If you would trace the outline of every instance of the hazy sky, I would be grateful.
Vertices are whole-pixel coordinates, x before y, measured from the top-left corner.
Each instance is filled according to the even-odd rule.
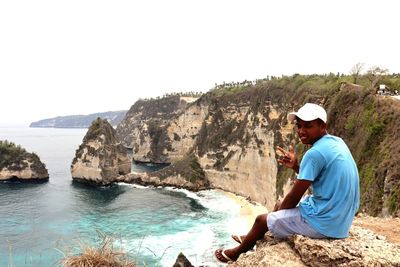
[[[5,0],[0,2],[0,123],[28,123],[37,120],[61,115],[84,114],[114,110],[128,109],[138,99],[158,96],[175,91],[208,91],[217,83],[248,80],[274,75],[282,75],[339,72],[348,74],[352,66],[359,62],[366,63],[366,68],[376,65],[387,69],[391,72],[400,72],[400,42],[398,36],[400,21],[398,1],[302,0],[257,1],[213,0],[156,0],[131,1],[75,0]]]

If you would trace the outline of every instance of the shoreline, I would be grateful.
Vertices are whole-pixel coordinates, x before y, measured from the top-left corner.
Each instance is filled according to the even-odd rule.
[[[166,185],[158,185],[147,183],[141,183],[121,181],[116,184],[124,184],[136,186],[143,188],[160,187],[166,189],[183,189],[193,193],[197,193],[206,190],[216,191],[216,192],[220,193],[237,204],[240,208],[239,215],[241,219],[246,221],[249,228],[250,229],[253,224],[256,217],[261,214],[269,213],[270,211],[264,206],[259,203],[254,201],[250,201],[244,197],[235,193],[217,188],[212,188],[195,191],[192,189],[181,187]]]
[[[246,233],[252,226],[256,217],[261,214],[269,213],[268,209],[264,206],[256,202],[251,202],[244,197],[231,192],[226,191],[219,189],[213,189],[221,193],[233,201],[240,206],[240,215],[239,213],[240,218],[244,223],[247,228]]]

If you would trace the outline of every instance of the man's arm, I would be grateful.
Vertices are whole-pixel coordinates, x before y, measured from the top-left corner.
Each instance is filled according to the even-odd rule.
[[[277,210],[295,208],[308,188],[312,184],[311,181],[303,180],[296,180],[294,184],[289,192],[284,198],[281,203],[279,207],[277,207]]]

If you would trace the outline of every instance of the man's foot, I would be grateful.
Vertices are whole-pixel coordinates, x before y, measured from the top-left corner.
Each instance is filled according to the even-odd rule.
[[[233,253],[229,250],[217,249],[214,254],[216,258],[219,262],[224,263],[232,262],[237,260],[237,257],[233,257],[235,256],[230,254]]]

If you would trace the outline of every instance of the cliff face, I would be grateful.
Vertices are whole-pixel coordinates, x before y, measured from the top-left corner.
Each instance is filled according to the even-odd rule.
[[[81,182],[103,185],[108,185],[116,181],[118,176],[130,173],[131,167],[131,162],[127,155],[126,149],[117,140],[115,131],[109,123],[105,120],[99,118],[93,122],[85,136],[82,143],[76,153],[71,166],[71,173],[74,180]]]
[[[205,119],[195,145],[200,164],[204,170],[207,178],[212,186],[244,196],[263,204],[271,210],[276,200],[276,177],[278,168],[276,163],[274,146],[275,141],[282,138],[281,128],[276,123],[281,112],[279,106],[273,106],[265,95],[260,94],[260,90],[231,96],[222,96],[211,100],[208,115]],[[272,131],[273,127],[277,127],[276,132]]]
[[[13,180],[38,182],[42,181],[46,181],[49,179],[49,175],[44,163],[42,163],[38,156],[33,153],[29,153],[24,149],[18,146],[13,143],[6,141],[0,141],[0,181]]]
[[[204,173],[203,185],[233,192],[261,203],[271,208],[278,197],[283,196],[288,189],[291,181],[295,177],[293,172],[277,165],[275,151],[276,146],[288,147],[293,144],[300,158],[308,148],[299,141],[292,125],[286,119],[287,113],[297,109],[307,102],[318,103],[325,107],[328,113],[328,132],[341,137],[345,140],[353,154],[360,172],[361,199],[361,210],[372,215],[391,215],[398,216],[400,212],[400,165],[396,163],[400,157],[400,123],[397,119],[400,115],[400,102],[395,99],[371,95],[370,91],[358,86],[333,82],[329,86],[329,90],[323,90],[306,87],[292,88],[290,79],[287,86],[282,80],[264,82],[235,92],[212,90],[191,104],[170,106],[178,109],[161,118],[163,113],[152,107],[152,103],[136,103],[131,109],[130,119],[125,118],[125,124],[121,124],[118,129],[119,135],[134,151],[134,159],[155,162],[172,162],[170,169],[188,155],[194,155]],[[169,174],[185,176],[181,163]],[[165,179],[165,173],[158,172],[151,175]],[[157,106],[167,100],[159,99]],[[147,108],[152,112],[146,113]],[[187,164],[186,169],[192,168]],[[192,179],[186,176],[186,180]]]
[[[179,112],[172,113],[169,120],[157,118],[158,124],[152,119],[143,119],[144,105],[136,103],[130,111],[140,110],[140,112],[128,112],[129,119],[125,118],[125,122],[132,120],[133,127],[127,130],[122,123],[117,129],[118,134],[133,148],[134,160],[158,162],[170,162],[175,163],[164,170],[147,175],[142,175],[141,180],[153,184],[158,179],[162,185],[184,179],[184,183],[178,182],[174,185],[196,190],[206,187],[219,188],[245,196],[272,208],[276,200],[276,177],[278,169],[275,157],[275,144],[287,140],[292,131],[285,125],[281,126],[282,110],[281,105],[271,105],[270,96],[263,94],[261,90],[257,90],[236,95],[221,96],[207,95],[188,105],[183,109],[181,105]],[[194,156],[204,175],[198,175],[191,164]],[[155,137],[151,130],[157,127],[163,138]],[[154,149],[155,144],[160,144],[160,140],[164,140],[164,149]],[[193,184],[194,176],[199,181]],[[123,133],[133,133],[127,136]],[[169,98],[161,101],[170,101]]]
[[[146,101],[140,100],[135,103],[127,113],[125,119],[117,126],[117,136],[122,142],[124,146],[133,149],[134,157],[135,161],[159,163],[173,162],[177,159],[181,158],[193,144],[195,135],[197,134],[199,127],[203,121],[204,113],[206,110],[198,101],[195,105],[190,104],[197,98],[184,97],[180,97],[176,95],[158,99],[153,99]]]

